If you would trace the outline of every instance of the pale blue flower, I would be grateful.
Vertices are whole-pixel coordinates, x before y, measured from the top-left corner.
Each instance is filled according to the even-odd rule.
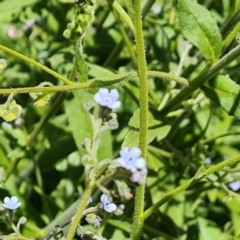
[[[146,167],[146,161],[145,159],[140,157],[141,156],[141,152],[140,148],[136,147],[134,147],[130,149],[126,147],[125,147],[120,151],[120,155],[121,157],[117,159],[117,162],[124,168],[131,171],[133,173]]]
[[[12,198],[9,197],[5,197],[4,199],[4,203],[2,205],[5,209],[14,210],[18,208],[21,204],[21,202],[19,202],[17,197],[15,196],[10,197]]]
[[[204,163],[207,164],[211,164],[212,162],[212,161],[210,157],[206,157],[204,160]]]
[[[240,188],[240,181],[238,181],[240,180],[229,183],[229,188],[234,191],[238,191]]]
[[[94,100],[101,106],[109,108],[113,110],[114,110],[120,107],[122,102],[118,101],[119,95],[118,90],[114,89],[111,89],[110,91],[106,88],[100,88],[98,92],[94,95]]]
[[[110,212],[110,213],[116,210],[117,208],[117,206],[113,203],[111,203],[109,199],[107,194],[103,194],[101,197],[101,202],[103,207],[105,211]]]

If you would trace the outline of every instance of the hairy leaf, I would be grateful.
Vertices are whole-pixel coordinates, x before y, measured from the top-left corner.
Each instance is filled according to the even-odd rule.
[[[220,55],[222,47],[222,41],[217,24],[216,20],[212,17],[210,13],[207,9],[193,1],[187,0],[179,0],[178,5],[178,16],[183,35],[192,43],[198,48],[201,53],[208,61],[213,62],[217,60]]]
[[[76,74],[78,81],[82,83],[83,82],[87,82],[88,78],[88,68],[87,64],[84,59],[83,54],[83,49],[82,42],[85,34],[83,34],[80,38],[76,45],[75,54],[76,54],[75,58],[76,66]]]
[[[127,81],[128,81],[131,74],[129,73],[126,73],[122,74],[117,74],[113,76],[109,76],[104,78],[104,77],[98,79],[94,79],[89,86],[88,91],[93,94],[94,94],[97,92],[99,88],[104,87],[109,87],[107,88],[111,89],[115,88],[116,89],[120,88],[125,85]]]

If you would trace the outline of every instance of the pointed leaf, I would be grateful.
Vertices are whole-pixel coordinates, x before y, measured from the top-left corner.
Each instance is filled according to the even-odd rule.
[[[197,180],[202,178],[206,176],[206,170],[204,166],[201,166],[198,170],[194,177],[194,179],[196,179]]]
[[[83,82],[87,82],[88,78],[88,68],[87,64],[84,59],[83,54],[83,49],[82,42],[85,35],[84,33],[80,38],[76,45],[75,54],[76,74],[78,81],[82,83]]]
[[[148,144],[150,144],[157,136],[157,140],[159,141],[167,136],[168,132],[170,131],[171,127],[170,125],[164,125],[163,127],[161,122],[155,119],[151,112],[148,112]],[[131,128],[128,132],[122,144],[122,147],[126,146],[128,147],[139,146],[139,129],[140,121],[139,123],[140,115],[140,109],[138,108],[134,113],[130,120],[129,121],[129,125]]]
[[[179,0],[178,5],[178,16],[183,35],[192,43],[198,48],[201,53],[208,61],[213,62],[217,60],[220,55],[222,47],[222,41],[217,24],[216,20],[212,17],[210,13],[207,9],[193,1],[187,0]]]
[[[95,94],[99,89],[99,88],[106,87],[110,89],[118,89],[125,85],[126,83],[129,79],[131,74],[129,73],[126,73],[122,74],[117,74],[112,76],[104,77],[98,79],[94,79],[89,86],[88,90],[91,94]]]
[[[212,81],[208,83],[210,84],[202,87],[202,90],[206,96],[210,98],[213,102],[224,109],[229,115],[233,115],[237,117],[238,118],[240,118],[240,86],[233,81],[228,77],[220,75]]]
[[[171,126],[167,125],[165,126],[164,126],[156,128],[150,128],[148,131],[148,144],[149,144],[157,137],[158,142],[159,141],[167,136],[167,135],[171,128]],[[134,128],[130,129],[125,138],[123,144],[122,142],[122,147],[126,147],[124,146],[130,147],[139,146],[139,130],[133,129]]]

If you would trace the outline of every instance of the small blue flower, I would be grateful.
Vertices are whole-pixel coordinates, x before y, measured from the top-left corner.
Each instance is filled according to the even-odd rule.
[[[140,157],[141,156],[141,152],[140,148],[136,147],[133,147],[130,149],[126,147],[125,146],[122,150],[121,148],[120,155],[121,157],[117,159],[117,162],[124,168],[131,171],[133,173],[146,167],[146,161],[145,159]]]
[[[94,100],[101,106],[109,108],[113,110],[114,110],[120,107],[121,106],[121,102],[119,101],[117,101],[119,97],[119,95],[118,90],[114,89],[111,89],[110,91],[106,88],[100,88],[98,92],[94,95]]]
[[[6,209],[13,210],[18,208],[21,204],[21,202],[19,202],[17,197],[15,196],[10,197],[12,198],[6,197],[4,199],[4,203],[1,205]]]
[[[110,213],[116,210],[117,207],[116,206],[114,203],[110,203],[110,201],[108,197],[108,195],[104,194],[101,196],[101,202],[103,207],[105,211],[110,212]]]
[[[237,181],[232,182],[229,184],[229,188],[234,191],[238,191],[240,188],[240,181],[239,180]]]

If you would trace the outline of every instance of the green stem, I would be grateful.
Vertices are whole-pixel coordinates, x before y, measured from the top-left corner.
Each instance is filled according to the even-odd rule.
[[[117,1],[113,0],[108,0],[108,1],[112,6],[114,9],[121,17],[127,24],[132,31],[134,32],[134,26],[130,17],[129,16]]]
[[[194,176],[194,177],[189,180],[185,183],[176,188],[168,193],[160,200],[145,211],[141,216],[141,221],[143,221],[147,218],[152,214],[157,211],[159,207],[160,207],[175,196],[180,193],[184,191],[194,184],[198,182],[202,179],[222,169],[227,166],[230,166],[240,161],[240,155],[237,156],[232,158],[231,158],[220,163],[214,166],[209,168],[199,177]]]
[[[42,117],[40,121],[31,133],[27,140],[26,146],[27,150],[29,150],[34,142],[36,138],[39,133],[43,128],[47,122],[48,122],[51,117],[58,109],[65,98],[66,97],[66,93],[64,92],[65,93],[61,93],[54,102],[50,109],[47,113],[47,114]]]
[[[189,82],[189,86],[188,86],[184,88],[173,98],[172,98],[160,112],[163,114],[167,114],[169,112],[173,110],[196,90],[208,80],[213,77],[217,75],[219,71],[232,61],[238,57],[239,57],[240,51],[240,45],[239,45],[233,49],[216,63],[209,68],[209,69],[205,70],[199,75],[191,81]]]
[[[54,102],[50,109],[47,113],[47,114],[43,116],[40,121],[37,125],[34,130],[29,137],[27,141],[26,146],[28,150],[30,149],[32,144],[41,130],[42,130],[45,125],[49,120],[51,117],[58,109],[64,100],[67,94],[68,93],[64,92],[60,94],[59,95],[55,101]],[[71,71],[70,76],[69,76],[72,81],[75,77],[76,72],[76,68],[74,66]],[[75,60],[73,65],[75,66]]]
[[[139,146],[142,151],[143,158],[146,158],[147,154],[147,142],[148,120],[148,93],[147,70],[144,44],[142,26],[141,3],[141,0],[133,0],[134,17],[135,35],[136,48],[137,56],[137,60],[139,80],[140,96],[140,125],[139,142]],[[134,240],[139,239],[140,237],[143,225],[143,221],[140,220],[140,216],[142,215],[144,207],[145,184],[140,185],[142,186],[137,187],[136,191],[135,202],[133,223],[132,228],[131,239]]]
[[[0,89],[0,95],[6,95],[13,94],[13,95],[17,94],[21,94],[33,92],[53,93],[54,92],[65,92],[77,90],[90,88],[90,84],[99,79],[92,79],[91,81],[84,83],[74,83],[70,85],[58,86],[38,87],[32,87],[18,88],[4,89]],[[147,76],[149,77],[165,79],[171,81],[175,81],[183,85],[188,86],[188,81],[184,78],[173,75],[168,73],[157,71],[147,71]],[[128,74],[127,73],[126,78],[133,78],[138,76],[138,72],[132,72]],[[110,76],[103,78],[101,78],[102,81],[106,80],[107,81],[113,80],[116,76],[117,75],[112,75],[114,76]],[[120,73],[119,76],[121,75]]]
[[[78,224],[80,221],[83,215],[83,213],[88,203],[88,200],[92,193],[94,188],[94,184],[90,182],[90,183],[87,187],[84,193],[78,208],[76,215],[74,217],[68,233],[66,240],[72,240],[75,234]]]
[[[32,64],[36,67],[46,72],[60,80],[69,85],[72,84],[73,84],[73,82],[66,78],[54,71],[30,58],[27,57],[19,53],[4,46],[0,44],[0,49],[16,57],[17,58],[19,58],[28,63]]]

